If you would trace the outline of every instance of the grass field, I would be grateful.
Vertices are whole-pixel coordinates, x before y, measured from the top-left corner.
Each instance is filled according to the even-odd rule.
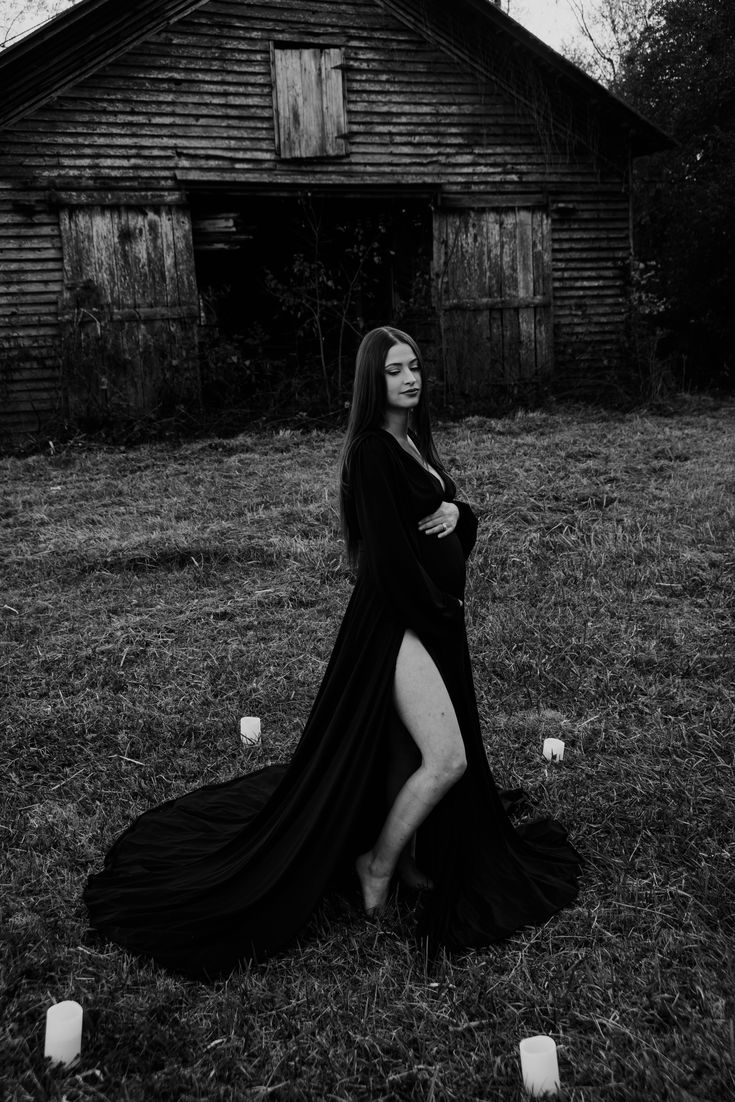
[[[368,923],[344,901],[329,900],[290,953],[209,986],[173,977],[88,938],[80,895],[86,876],[133,814],[174,795],[290,755],[315,692],[351,587],[337,535],[335,480],[338,436],[281,432],[126,450],[73,448],[1,461],[2,669],[8,691],[1,715],[2,973],[0,1094],[4,1099],[129,1100],[521,1100],[518,1040],[541,1031],[556,1039],[564,1097],[572,1102],[651,1100],[722,1102],[735,1097],[735,978],[733,966],[735,875],[734,716],[735,406],[701,402],[667,416],[560,410],[442,426],[437,435],[441,451],[483,520],[467,598],[470,642],[488,755],[499,785],[528,789],[537,815],[551,813],[566,823],[587,864],[577,906],[488,950],[442,960],[432,973],[408,939],[408,916],[399,904],[378,923]],[[42,1059],[45,1009],[62,998],[78,999],[86,1011],[83,1057],[77,1069],[50,1072]],[[259,751],[240,748],[237,720],[243,713],[262,716],[265,742]],[[566,759],[549,767],[540,754],[547,733],[565,738]]]

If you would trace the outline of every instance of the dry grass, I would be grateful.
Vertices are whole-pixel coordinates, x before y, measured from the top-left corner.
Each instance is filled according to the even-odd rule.
[[[209,987],[169,976],[112,948],[88,944],[79,893],[86,875],[132,814],[182,791],[289,755],[315,691],[351,586],[337,540],[334,470],[339,441],[335,435],[278,433],[168,447],[82,451],[2,460],[3,622],[2,667],[9,691],[2,715],[3,971],[0,1083],[8,1100],[379,1099],[521,1099],[517,1046],[522,1036],[543,1031],[557,1039],[565,1097],[572,1102],[654,1100],[721,1102],[735,1094],[733,750],[734,407],[699,404],[670,417],[553,411],[444,427],[439,445],[484,519],[467,598],[477,689],[491,762],[500,784],[529,789],[537,814],[553,813],[566,822],[588,862],[578,906],[492,950],[445,960],[431,973],[407,937],[409,918],[400,904],[379,924],[366,923],[342,901],[329,901],[291,953]],[[49,1002],[77,998],[86,1009],[83,1061],[77,1070],[50,1073],[42,1061],[43,1017]],[[237,720],[240,714],[262,715],[266,739],[261,752],[240,749]],[[539,752],[545,734],[560,734],[568,744],[564,763],[547,767]]]

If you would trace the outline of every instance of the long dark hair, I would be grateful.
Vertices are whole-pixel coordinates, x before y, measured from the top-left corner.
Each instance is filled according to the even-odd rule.
[[[350,561],[354,564],[357,552],[357,537],[350,507],[350,466],[355,447],[368,432],[382,427],[387,395],[385,376],[385,362],[390,349],[400,343],[405,343],[413,350],[422,372],[422,384],[418,404],[412,412],[410,432],[424,459],[443,475],[444,469],[436,451],[432,436],[427,385],[423,359],[416,343],[407,333],[390,326],[383,326],[367,332],[357,351],[351,407],[341,454],[340,483],[340,514],[343,533]]]

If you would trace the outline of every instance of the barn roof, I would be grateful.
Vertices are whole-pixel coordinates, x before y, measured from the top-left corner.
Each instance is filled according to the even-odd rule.
[[[205,0],[83,0],[52,19],[14,45],[0,52],[0,129],[16,123],[69,88],[151,36],[209,2]],[[455,19],[462,8],[495,35],[505,38],[513,50],[523,49],[532,56],[537,66],[557,83],[594,105],[600,115],[629,133],[634,154],[643,154],[666,148],[673,144],[666,134],[502,11],[492,0],[452,0]],[[423,17],[417,20],[420,29],[426,29],[426,5],[424,0],[375,0],[403,21],[411,20],[411,9],[423,10]]]

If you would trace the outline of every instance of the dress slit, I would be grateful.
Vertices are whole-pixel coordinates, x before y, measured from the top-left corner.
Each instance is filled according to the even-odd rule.
[[[436,679],[444,691],[456,727],[461,731],[457,711],[448,686],[435,658],[417,633],[407,628],[403,632],[396,662],[396,672],[394,676],[394,701],[396,692],[395,683],[395,676],[397,675],[398,663],[404,643],[407,638],[412,638],[423,653],[422,662],[426,661],[430,669],[429,677]],[[399,718],[411,737],[419,753],[421,753],[418,744],[411,734],[411,729],[399,712]],[[410,669],[407,674],[410,678]]]

